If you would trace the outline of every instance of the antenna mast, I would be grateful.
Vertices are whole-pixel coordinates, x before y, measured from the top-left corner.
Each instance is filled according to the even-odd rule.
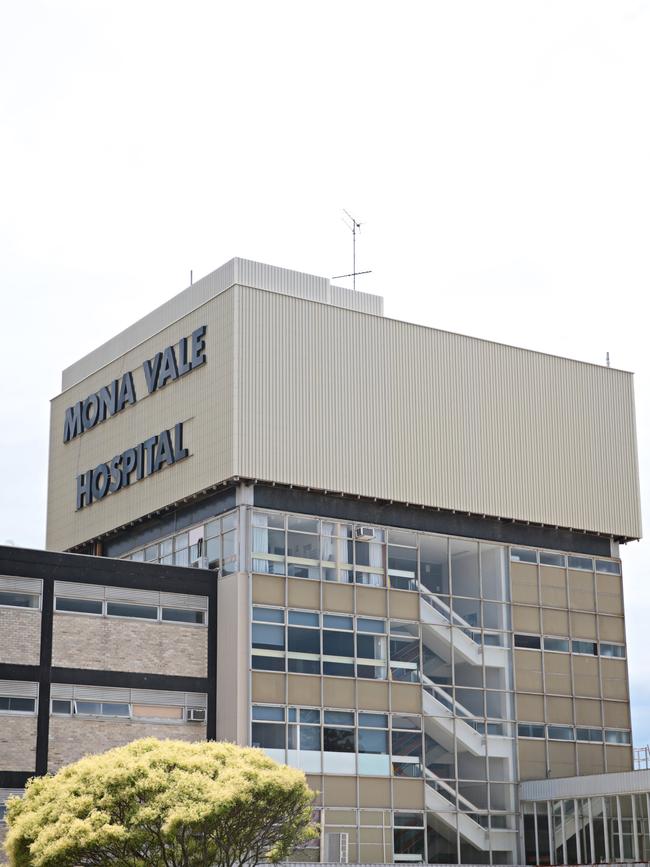
[[[353,291],[356,291],[356,276],[371,273],[371,271],[356,272],[356,237],[358,230],[360,233],[361,223],[354,218],[347,210],[343,209],[343,212],[348,219],[342,218],[344,222],[352,232],[353,264],[353,271],[348,274],[334,276],[332,279],[340,279],[344,277],[353,277]]]

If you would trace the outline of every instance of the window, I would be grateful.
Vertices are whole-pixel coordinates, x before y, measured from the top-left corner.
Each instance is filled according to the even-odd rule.
[[[75,701],[74,706],[74,713],[80,715],[130,717],[130,705],[126,703],[85,701]]]
[[[409,682],[420,682],[420,655],[419,624],[391,620],[390,625],[389,654],[390,658],[390,679]]]
[[[589,571],[593,571],[593,562],[592,558],[579,556],[569,555],[568,558],[568,565],[570,569],[573,569]]]
[[[629,745],[631,742],[631,733],[628,731],[613,730],[609,729],[605,731],[605,742],[609,744]]]
[[[511,559],[513,562],[532,563],[537,563],[537,551],[531,549],[519,548],[511,548]]]
[[[53,699],[51,702],[51,710],[52,714],[63,715],[70,715],[72,712],[72,702],[68,700],[61,700]]]
[[[351,753],[355,752],[355,744],[354,713],[345,711],[324,711],[323,748],[324,752],[340,752]]]
[[[163,621],[184,623],[197,624],[204,624],[206,612],[197,610],[185,609],[168,608],[162,607],[161,618]]]
[[[596,560],[596,572],[607,573],[617,575],[621,575],[621,565],[619,561],[605,560]]]
[[[545,636],[543,640],[544,651],[568,652],[570,643],[568,639],[551,637]]]
[[[578,654],[592,655],[597,656],[598,654],[598,645],[594,642],[578,640],[572,640],[572,649],[573,653]]]
[[[544,738],[545,734],[544,729],[544,725],[540,725],[525,723],[518,723],[518,737],[539,738]]]
[[[603,732],[601,729],[593,728],[576,728],[576,738],[578,741],[593,742],[603,742]]]
[[[394,861],[425,861],[424,824],[422,813],[395,813],[393,835]]]
[[[252,713],[252,746],[270,749],[285,749],[285,708],[279,707],[253,706]]]
[[[519,634],[515,634],[514,639],[514,644],[516,648],[533,649],[541,649],[541,636]]]
[[[604,657],[611,657],[624,658],[626,654],[625,645],[612,644],[601,642],[599,648],[600,655]]]
[[[0,696],[0,712],[13,713],[35,713],[36,700],[33,698],[27,698],[11,696]]]
[[[154,606],[117,602],[107,602],[107,615],[113,616],[149,619],[154,620],[158,620],[158,608]]]
[[[575,739],[573,727],[569,726],[555,725],[548,725],[547,730],[549,739],[556,740],[567,740],[571,741]]]
[[[566,555],[552,552],[540,551],[539,554],[539,561],[541,565],[555,566],[562,567],[566,567],[567,560]]]
[[[18,591],[10,591],[0,590],[0,606],[6,606],[37,609],[39,607],[39,595],[35,594]]]
[[[94,600],[63,597],[57,597],[55,601],[55,609],[59,612],[69,612],[100,615],[103,613],[103,602],[100,600]]]

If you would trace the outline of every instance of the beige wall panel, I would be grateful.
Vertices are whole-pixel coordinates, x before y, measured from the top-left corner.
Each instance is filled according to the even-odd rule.
[[[541,598],[542,604],[549,606],[565,608],[568,604],[567,595],[567,579],[565,570],[553,567],[544,566],[540,566],[540,576]]]
[[[592,697],[600,697],[600,683],[598,669],[598,660],[594,658],[573,655],[573,687],[575,696]]]
[[[329,582],[325,582],[322,587],[323,595],[323,610],[328,611],[350,613],[354,611],[354,588],[350,586],[340,586]]]
[[[352,810],[336,809],[329,809],[325,811],[325,823],[329,826],[357,826],[357,811],[353,809]]]
[[[602,725],[601,708],[601,701],[578,698],[575,701],[575,706],[576,724],[580,726],[594,726],[599,727]]]
[[[240,475],[475,512],[638,536],[640,527],[632,376],[601,365],[590,365],[257,290],[242,288],[239,323]],[[351,425],[360,405],[377,408],[375,425]],[[278,340],[277,334],[292,334],[292,340]],[[260,420],[264,419],[264,436],[259,436]],[[423,407],[436,407],[436,413],[423,412]],[[322,388],[324,370],[329,388]]]
[[[355,682],[353,679],[345,678],[323,677],[323,705],[327,707],[353,708],[356,706],[355,695]]]
[[[234,430],[235,390],[233,377],[235,302],[235,290],[229,290],[204,306],[188,314],[55,398],[51,405],[47,548],[66,549],[196,493],[235,474]],[[76,476],[166,429],[172,428],[178,422],[184,422],[184,446],[189,449],[189,457],[76,512]],[[66,408],[94,393],[127,371],[133,371],[137,403],[67,443],[63,443],[64,416]],[[148,396],[142,366],[144,361],[206,324],[206,363]]]
[[[599,636],[601,641],[608,641],[624,643],[626,639],[625,632],[625,624],[623,618],[614,616],[598,615],[598,622]]]
[[[606,745],[605,749],[606,759],[606,770],[608,773],[629,771],[633,769],[633,755],[631,746],[622,746]]]
[[[327,775],[323,777],[323,802],[325,806],[357,807],[356,778],[352,777],[339,777]]]
[[[6,607],[0,607],[0,660],[4,663],[38,665],[40,661],[40,641],[41,619],[40,611]]]
[[[536,722],[544,722],[545,717],[544,706],[544,699],[542,695],[534,695],[521,693],[517,693],[516,697],[517,707],[517,719],[521,721]]]
[[[248,579],[243,573],[220,577],[218,584],[217,676],[218,690],[217,715],[217,737],[243,744],[248,743],[249,727],[249,699],[250,619],[250,607],[248,601]],[[280,701],[284,702],[283,676],[270,674],[269,678],[277,677],[282,685],[282,697]],[[232,659],[239,659],[240,665],[232,665]],[[258,701],[273,701],[269,699],[257,698]],[[257,675],[253,673],[253,683]]]
[[[512,605],[513,630],[517,632],[540,633],[541,629],[540,618],[540,612],[538,608],[530,606],[524,606]]]
[[[407,591],[390,590],[388,603],[389,607],[390,617],[394,619],[414,620],[419,620],[420,614],[420,599],[419,594],[413,592]]]
[[[378,845],[363,844],[362,842],[359,858],[359,863],[370,864],[386,863],[390,861],[390,850],[387,843],[386,847]]]
[[[547,766],[546,761],[546,751],[545,742],[525,739],[519,739],[518,743],[519,759],[519,775],[521,780],[540,779],[545,778]]]
[[[596,774],[605,772],[605,759],[604,748],[602,744],[577,743],[578,773],[582,775]]]
[[[254,575],[252,580],[253,590],[253,602],[260,604],[283,606],[285,605],[285,587],[286,579],[278,576]]]
[[[138,619],[93,617],[66,613],[56,613],[54,617],[52,664],[59,667],[166,674],[193,677],[207,677],[207,628],[176,624],[146,622]]]
[[[574,570],[568,570],[569,594],[569,607],[573,609],[592,611],[596,609],[594,577],[592,573],[588,572],[581,572]]]
[[[524,688],[529,691],[538,692],[542,692],[542,669],[541,652],[528,650],[515,650],[515,682],[518,689]]]
[[[390,808],[391,804],[390,785],[390,781],[382,778],[365,778],[363,777],[359,779],[359,804],[363,807]]]
[[[358,614],[371,616],[386,617],[388,612],[387,609],[387,592],[378,588],[360,587],[356,587],[356,610]]]
[[[252,702],[275,703],[285,704],[285,675],[273,673],[261,672],[252,672]]]
[[[357,705],[360,710],[388,710],[389,706],[389,684],[380,682],[361,680],[357,680]]]
[[[288,681],[288,702],[291,704],[321,706],[321,681],[319,677],[289,674],[287,677]]]
[[[549,741],[548,747],[549,755],[550,776],[554,778],[572,776],[576,774],[576,766],[575,745],[572,743],[565,743],[553,741]]]
[[[546,700],[547,710],[547,720],[550,723],[565,724],[573,724],[573,701],[569,698],[563,698],[552,696],[548,696]]]
[[[422,705],[422,692],[421,688],[414,684],[400,683],[391,683],[391,709],[394,711],[410,713],[421,713]]]
[[[622,580],[620,576],[607,575],[603,574],[596,574],[596,581],[598,604],[598,610],[603,613],[623,615],[623,595]]]
[[[606,727],[619,728],[630,728],[631,724],[630,719],[630,705],[626,702],[604,701],[603,705],[604,719],[604,723]]]
[[[424,785],[421,780],[413,779],[393,779],[392,785],[393,791],[393,805],[395,809],[424,809]]]
[[[201,741],[206,739],[206,725],[172,724],[159,724],[148,722],[138,722],[131,720],[116,720],[84,719],[72,717],[50,717],[48,771],[55,771],[62,766],[79,759],[86,755],[105,751],[114,747],[123,745],[140,738],[149,737],[187,741]]]
[[[37,716],[2,714],[0,718],[0,770],[7,771],[35,771]]]
[[[307,783],[310,789],[318,794],[314,801],[314,806],[320,806],[322,803],[323,779],[320,775],[306,775]]]
[[[288,592],[288,604],[293,607],[311,609],[320,609],[320,582],[316,581],[287,578]]]
[[[603,697],[609,699],[628,700],[627,675],[627,668],[625,660],[601,658],[601,673],[603,688]]]
[[[570,611],[570,625],[572,638],[596,640],[597,636],[596,622],[596,618],[595,614],[590,614],[582,612]]]
[[[569,636],[569,623],[568,612],[564,610],[548,608],[542,609],[542,619],[543,631],[545,635],[565,636]]]
[[[573,691],[571,683],[571,679],[569,675],[553,674],[548,674],[545,676],[546,692],[550,694],[563,695],[571,695]]]
[[[538,573],[537,566],[523,563],[512,562],[510,565],[512,601],[516,603],[533,604],[539,604]]]

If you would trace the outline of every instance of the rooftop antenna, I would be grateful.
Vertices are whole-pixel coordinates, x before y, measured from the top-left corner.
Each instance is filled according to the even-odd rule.
[[[194,285],[193,284],[193,272],[194,271],[190,270],[190,286]]]
[[[357,272],[356,267],[356,236],[360,229],[362,224],[353,217],[347,210],[343,209],[343,212],[348,219],[342,218],[343,222],[348,226],[352,233],[353,261],[353,271],[348,274],[334,276],[332,279],[339,279],[352,276],[353,280],[353,291],[356,291],[356,276],[372,273],[371,271],[367,271]]]
[[[609,369],[610,365],[610,354],[608,350],[606,353],[606,365]]]

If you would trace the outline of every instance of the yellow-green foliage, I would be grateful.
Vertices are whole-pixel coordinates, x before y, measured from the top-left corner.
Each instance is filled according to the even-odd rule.
[[[6,850],[13,867],[75,867],[79,865],[111,865],[137,867],[204,867],[280,860],[317,833],[310,824],[313,796],[302,772],[276,763],[259,750],[239,747],[229,743],[190,743],[150,738],[83,759],[60,770],[56,775],[31,779],[23,797],[8,801]]]

